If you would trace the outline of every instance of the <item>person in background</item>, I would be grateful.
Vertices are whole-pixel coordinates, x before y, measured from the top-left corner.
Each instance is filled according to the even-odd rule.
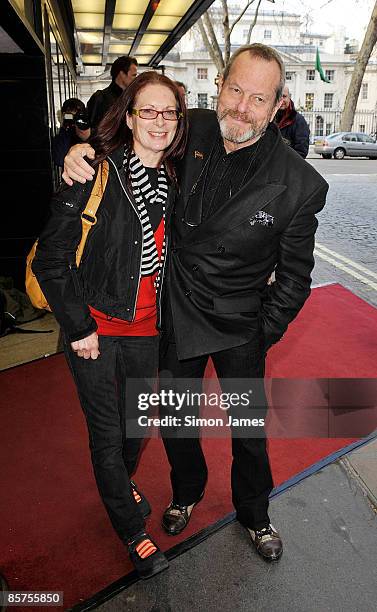
[[[290,95],[289,89],[286,85],[283,90],[282,102],[281,106],[276,115],[276,122],[283,138],[301,157],[306,158],[309,150],[309,143],[310,129],[303,115],[296,111],[293,101]]]
[[[87,109],[91,125],[93,129],[97,128],[101,120],[112,105],[119,97],[122,93],[136,77],[138,64],[136,58],[129,56],[121,56],[115,60],[111,67],[110,73],[112,80],[111,84],[106,88],[102,90],[97,90],[90,98],[87,104]]]
[[[80,100],[76,98],[71,98],[66,100],[63,104],[61,111],[62,118],[60,130],[54,138],[52,142],[52,155],[54,163],[59,167],[63,167],[64,163],[64,158],[72,145],[85,142],[88,140],[91,134],[91,130],[84,103]]]
[[[66,358],[76,384],[81,405],[87,421],[93,467],[98,489],[115,531],[128,549],[130,557],[141,578],[147,578],[167,568],[168,561],[145,530],[145,517],[150,511],[150,506],[131,478],[135,471],[142,439],[130,436],[130,418],[135,407],[127,392],[137,384],[140,391],[150,391],[148,381],[157,375],[159,335],[157,330],[160,296],[165,266],[165,221],[171,209],[176,191],[175,161],[183,155],[186,141],[187,125],[185,102],[174,83],[163,75],[153,71],[140,74],[114,104],[100,125],[93,142],[97,154],[93,164],[97,173],[101,162],[106,159],[109,166],[109,174],[104,193],[96,215],[97,221],[87,240],[79,268],[75,264],[75,254],[82,235],[81,215],[90,196],[92,184],[83,186],[78,183],[59,191],[52,200],[50,219],[41,234],[32,268],[64,335]]]

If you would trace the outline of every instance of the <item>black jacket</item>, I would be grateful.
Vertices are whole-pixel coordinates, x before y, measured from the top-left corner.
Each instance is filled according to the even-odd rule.
[[[64,167],[64,159],[68,152],[71,147],[76,144],[82,144],[84,141],[78,138],[74,129],[66,130],[61,127],[57,135],[53,138],[52,145],[52,156],[54,163],[58,166],[62,168]]]
[[[91,127],[95,129],[114,102],[119,98],[123,91],[114,81],[107,88],[94,92],[87,103],[87,110]]]
[[[60,190],[52,199],[50,218],[41,234],[32,268],[51,308],[69,341],[79,340],[91,334],[97,327],[89,311],[88,304],[110,316],[130,321],[134,318],[139,285],[143,236],[141,223],[136,206],[127,186],[122,164],[123,160],[123,146],[109,156],[109,176],[104,195],[97,212],[97,222],[90,231],[79,268],[75,265],[75,254],[82,235],[81,213],[84,209],[94,183],[89,181],[83,185],[78,183]],[[172,185],[169,189],[167,213],[174,197],[174,190]]]
[[[190,112],[189,140],[180,179],[181,194],[177,202],[171,225],[171,246],[168,269],[168,284],[178,355],[181,360],[241,345],[257,335],[261,336],[266,349],[279,340],[309,296],[313,264],[314,235],[317,227],[316,215],[324,205],[328,185],[322,177],[283,142],[277,127],[271,123],[268,132],[270,145],[254,175],[244,186],[209,218],[201,222],[201,212],[197,199],[190,198],[191,191],[201,188],[198,180],[209,157],[218,133],[218,123],[214,111],[196,110]],[[183,217],[193,227],[180,238],[177,228]],[[267,289],[267,280],[275,268],[276,281]]]
[[[288,123],[280,128],[280,132],[283,138],[301,157],[306,158],[308,154],[309,148],[310,129],[303,115],[296,111],[293,101],[291,101],[291,107],[288,114],[281,110],[279,110],[276,116],[276,123],[279,125],[284,116],[284,123]]]

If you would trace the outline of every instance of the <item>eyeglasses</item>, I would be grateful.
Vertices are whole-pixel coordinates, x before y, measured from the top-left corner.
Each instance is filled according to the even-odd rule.
[[[148,119],[152,120],[157,118],[158,115],[162,115],[165,120],[172,121],[178,121],[178,119],[183,117],[183,113],[176,110],[170,110],[158,111],[154,109],[148,108],[140,109],[132,108],[132,114],[137,116],[143,119]]]

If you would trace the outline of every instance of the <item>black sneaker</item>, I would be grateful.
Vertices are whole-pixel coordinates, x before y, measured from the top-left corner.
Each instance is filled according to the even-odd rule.
[[[141,491],[137,488],[137,486],[135,482],[131,480],[130,482],[134,497],[138,505],[138,507],[144,519],[150,515],[151,511],[151,507],[148,501]]]
[[[267,561],[276,561],[281,557],[283,550],[283,544],[279,534],[273,526],[270,523],[267,527],[255,531],[249,528],[248,529],[252,541],[258,553]]]
[[[155,575],[168,568],[169,564],[167,559],[149,535],[145,532],[140,532],[131,540],[127,544],[130,558],[140,578],[147,579]]]

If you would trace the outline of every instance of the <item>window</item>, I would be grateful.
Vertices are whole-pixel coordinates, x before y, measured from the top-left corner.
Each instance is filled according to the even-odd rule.
[[[375,142],[372,137],[363,133],[362,134],[358,134],[358,140],[362,142],[369,143],[373,143]],[[365,126],[361,126],[359,127],[364,127],[365,129]]]
[[[271,39],[272,37],[272,31],[270,30],[264,30],[264,39]]]
[[[197,68],[197,79],[200,80],[207,80],[208,78],[208,68]]]
[[[207,108],[208,104],[208,94],[206,93],[199,93],[198,96],[198,108]]]
[[[292,81],[293,79],[294,72],[287,71],[286,74],[286,81]]]
[[[327,109],[331,109],[333,105],[333,98],[334,94],[332,93],[325,93],[324,96],[324,108]]]
[[[326,123],[326,135],[327,135],[331,134],[332,130],[332,123]]]
[[[315,70],[313,69],[308,69],[310,70],[306,70],[306,80],[309,81],[314,81],[315,79]]]
[[[359,130],[361,133],[365,133],[365,124],[360,124],[359,126]]]
[[[312,110],[313,110],[314,104],[314,93],[306,93],[305,96],[305,109],[309,111]]]
[[[316,116],[315,123],[315,135],[318,136],[323,136],[324,121],[322,116]]]
[[[335,71],[334,70],[330,70],[326,69],[325,72],[325,76],[330,82],[334,82],[335,75]]]
[[[362,83],[361,97],[363,101],[368,99],[368,83]]]
[[[343,140],[347,142],[357,142],[357,138],[355,134],[354,134],[349,133],[344,135]]]

